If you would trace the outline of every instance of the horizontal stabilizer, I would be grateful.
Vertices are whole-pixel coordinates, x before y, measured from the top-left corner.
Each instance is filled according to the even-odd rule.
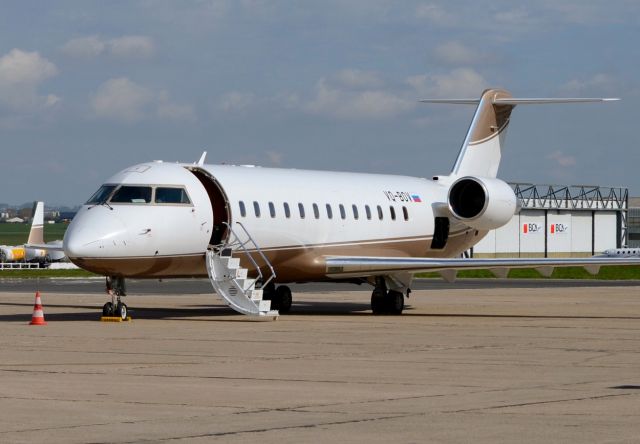
[[[510,98],[494,98],[491,103],[498,105],[509,105],[513,106],[517,105],[538,104],[552,104],[575,103],[585,103],[602,102],[619,101],[621,98],[514,98],[508,97]],[[424,103],[447,104],[479,105],[480,99],[426,99],[418,101]]]

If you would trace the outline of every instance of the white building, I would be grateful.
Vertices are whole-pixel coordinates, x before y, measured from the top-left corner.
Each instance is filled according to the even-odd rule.
[[[511,184],[520,201],[523,209],[506,225],[491,232],[472,249],[473,257],[585,257],[600,253],[609,248],[617,248],[627,245],[627,226],[628,192],[627,188],[610,188],[595,186],[575,186]]]

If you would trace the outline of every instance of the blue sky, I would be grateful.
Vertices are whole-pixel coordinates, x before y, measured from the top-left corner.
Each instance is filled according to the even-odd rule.
[[[108,176],[129,165],[153,159],[195,161],[205,149],[211,163],[250,163],[268,166],[393,173],[427,177],[449,172],[472,115],[473,108],[418,104],[419,98],[476,98],[486,86],[505,87],[516,96],[616,96],[624,100],[609,104],[518,107],[514,112],[499,176],[510,181],[628,186],[632,195],[640,195],[639,159],[636,141],[640,80],[640,3],[633,1],[394,1],[372,0],[308,2],[214,0],[210,1],[4,2],[0,8],[0,202],[19,203],[35,200],[70,205],[82,203]]]

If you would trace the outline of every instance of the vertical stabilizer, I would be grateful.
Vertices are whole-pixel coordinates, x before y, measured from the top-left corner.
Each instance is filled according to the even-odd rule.
[[[465,176],[469,175],[495,178],[497,174],[500,163],[502,151],[505,141],[507,128],[509,123],[511,112],[515,105],[498,103],[496,102],[501,99],[507,99],[512,97],[508,91],[499,89],[489,89],[484,91],[482,95],[452,171],[453,176]]]
[[[34,202],[33,212],[33,216],[31,228],[27,242],[27,244],[44,244],[43,230],[44,220],[44,202]]]

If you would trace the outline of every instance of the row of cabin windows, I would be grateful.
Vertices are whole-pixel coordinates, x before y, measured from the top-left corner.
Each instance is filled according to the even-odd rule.
[[[253,208],[255,217],[261,217],[261,208],[259,202],[253,200]],[[303,203],[297,203],[298,214],[302,220],[306,217],[305,207]],[[314,202],[312,206],[313,215],[315,219],[320,219],[321,215],[320,207]],[[276,208],[273,202],[268,202],[268,207],[270,218],[276,218]],[[283,204],[284,214],[286,218],[291,218],[291,209],[289,203],[285,202]],[[327,219],[333,219],[333,210],[331,204],[327,203],[325,207]],[[339,204],[338,207],[341,219],[347,219],[347,212],[343,204]],[[353,204],[351,208],[354,220],[359,220],[359,211],[357,205]],[[244,201],[239,201],[239,207],[241,216],[246,217],[247,213]],[[384,215],[382,206],[378,205],[376,206],[378,220],[384,220]],[[372,212],[369,205],[364,205],[366,219],[372,220]],[[389,213],[392,221],[397,219],[395,206],[389,206]],[[409,215],[407,207],[402,206],[402,214],[405,221],[409,221]]]

